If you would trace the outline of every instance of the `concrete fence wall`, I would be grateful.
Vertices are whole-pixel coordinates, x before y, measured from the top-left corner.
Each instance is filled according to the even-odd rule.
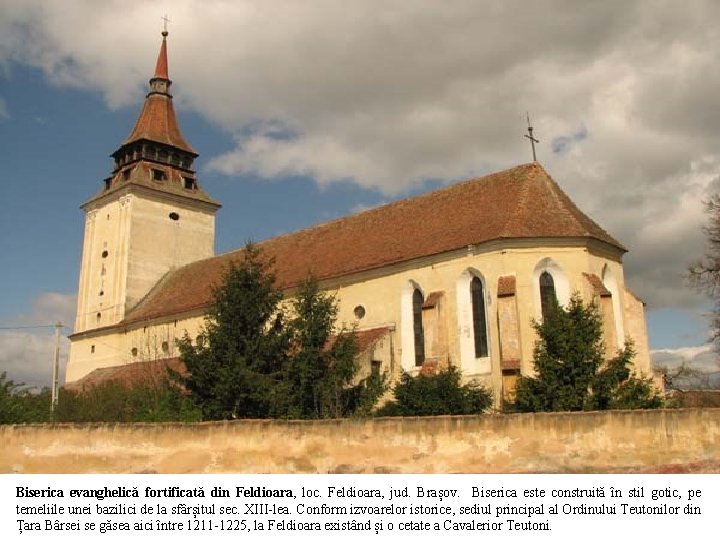
[[[212,473],[231,472],[254,473],[493,473],[522,472],[720,472],[720,409],[686,409],[678,410],[590,412],[323,421],[242,421],[187,424],[76,424],[5,426],[0,428],[0,472],[45,473]]]

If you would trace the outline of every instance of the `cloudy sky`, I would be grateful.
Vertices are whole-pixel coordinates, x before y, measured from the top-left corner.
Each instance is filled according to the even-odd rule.
[[[683,283],[684,268],[703,253],[703,200],[720,190],[720,151],[716,131],[720,123],[720,1],[607,1],[602,2],[483,0],[338,2],[333,0],[107,0],[0,0],[0,251],[3,255],[0,284],[0,367],[14,378],[48,385],[53,330],[18,327],[52,325],[57,319],[72,327],[82,235],[82,213],[77,207],[97,190],[112,168],[109,156],[132,129],[154,67],[165,12],[169,15],[170,74],[183,133],[198,151],[201,183],[225,205],[218,217],[217,251],[227,251],[250,239],[258,240],[463,179],[507,168],[532,159],[524,134],[526,110],[530,113],[539,140],[538,159],[579,206],[631,250],[625,257],[626,281],[647,304],[651,344],[659,364],[672,365],[683,359],[719,369],[706,349],[708,302]]]

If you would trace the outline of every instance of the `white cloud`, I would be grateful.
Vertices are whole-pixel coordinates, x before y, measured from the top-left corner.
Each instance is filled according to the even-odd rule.
[[[0,66],[19,62],[40,68],[56,84],[101,90],[109,106],[140,102],[158,50],[161,13],[171,12],[170,70],[179,107],[195,109],[228,132],[237,148],[222,155],[204,156],[210,167],[230,175],[251,173],[272,179],[287,174],[308,174],[320,184],[348,180],[393,196],[429,179],[452,181],[529,161],[531,152],[523,135],[525,110],[531,113],[539,140],[538,158],[576,202],[631,250],[625,260],[628,283],[652,308],[697,306],[705,300],[685,287],[681,277],[687,264],[703,252],[701,202],[717,187],[720,176],[720,152],[714,131],[720,120],[720,72],[716,68],[720,38],[715,21],[720,20],[720,3],[710,0],[679,4],[621,0],[580,4],[569,0],[485,2],[386,1],[378,2],[293,1],[92,1],[5,0],[0,7]]]
[[[717,371],[720,367],[720,363],[717,351],[714,351],[710,345],[690,347],[684,347],[673,349],[657,349],[651,351],[651,356],[654,367],[672,369],[683,365],[699,371],[708,372]]]
[[[654,368],[666,369],[669,376],[669,384],[678,389],[701,388],[720,388],[720,358],[717,352],[708,345],[697,347],[688,347],[673,349],[660,349],[651,351],[651,360]]]
[[[65,326],[61,334],[60,345],[60,382],[64,381],[64,374],[68,350],[68,341],[66,337],[75,315],[75,296],[56,293],[43,293],[33,300],[31,311],[16,317],[3,319],[0,324],[4,328],[17,328],[13,330],[0,330],[0,371],[5,371],[10,379],[37,387],[50,386],[52,381],[52,369],[55,347],[54,324],[61,321]],[[39,326],[45,328],[31,328]]]

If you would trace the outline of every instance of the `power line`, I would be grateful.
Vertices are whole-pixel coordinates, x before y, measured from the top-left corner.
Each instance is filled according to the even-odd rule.
[[[26,326],[4,327],[0,327],[0,330],[18,330],[33,329],[37,329],[54,328],[58,325],[36,325],[32,326]],[[59,325],[63,328],[70,328],[63,325]]]

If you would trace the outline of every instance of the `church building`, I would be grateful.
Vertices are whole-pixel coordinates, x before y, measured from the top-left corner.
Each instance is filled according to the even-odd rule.
[[[339,306],[338,326],[355,327],[361,347],[361,374],[376,369],[390,374],[432,372],[454,364],[466,379],[477,380],[493,390],[497,404],[512,393],[518,374],[531,374],[536,334],[531,321],[539,320],[553,296],[564,305],[575,291],[600,307],[608,356],[631,338],[636,346],[635,369],[641,375],[651,374],[643,303],[626,288],[622,263],[625,247],[578,209],[538,162],[532,162],[258,243],[264,255],[274,258],[278,287],[288,296],[311,273],[325,290],[335,293]],[[177,341],[187,333],[200,346],[205,310],[229,262],[243,259],[242,250],[214,256],[214,222],[220,204],[205,192],[193,168],[198,155],[182,135],[174,112],[167,61],[167,31],[163,38],[150,88],[134,129],[113,154],[114,168],[97,193],[81,206],[86,215],[76,319],[65,380],[74,386],[179,355]]]

